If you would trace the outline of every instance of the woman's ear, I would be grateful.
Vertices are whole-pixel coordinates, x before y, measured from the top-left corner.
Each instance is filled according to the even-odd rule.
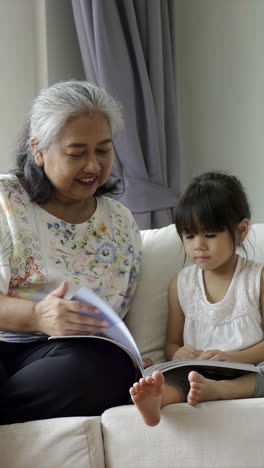
[[[246,237],[248,233],[249,229],[250,222],[249,221],[247,218],[245,218],[239,223],[238,228],[240,236],[240,241],[242,242]]]
[[[31,138],[30,143],[30,144],[35,162],[38,166],[44,166],[44,160],[42,151],[38,149],[38,142],[35,138]]]

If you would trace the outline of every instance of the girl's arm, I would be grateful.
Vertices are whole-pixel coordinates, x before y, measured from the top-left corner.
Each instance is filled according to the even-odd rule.
[[[199,357],[202,359],[220,360],[224,360],[244,363],[255,364],[259,363],[264,361],[264,341],[262,341],[253,346],[240,351],[225,353],[218,350],[212,350],[204,353]],[[262,325],[264,329],[264,267],[261,272],[260,287],[260,309],[262,316]]]
[[[184,314],[179,303],[177,286],[178,274],[171,281],[168,290],[168,317],[166,333],[165,352],[166,357],[168,360],[177,359],[196,359],[200,355],[201,351],[196,349],[189,345],[184,346],[183,339],[184,322],[185,320]]]

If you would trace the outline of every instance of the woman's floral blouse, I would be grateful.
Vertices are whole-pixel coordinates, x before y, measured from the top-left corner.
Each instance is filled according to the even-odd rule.
[[[127,312],[129,303],[134,293],[139,273],[139,267],[141,256],[141,240],[139,230],[129,210],[118,202],[106,197],[98,197],[96,211],[87,222],[80,224],[70,224],[58,219],[32,202],[15,175],[0,175],[0,292],[9,296],[40,301],[66,278],[70,287],[66,298],[70,298],[80,286],[86,286],[102,298],[123,318]],[[0,340],[11,341],[32,341],[42,338],[42,334],[15,333],[0,331]]]

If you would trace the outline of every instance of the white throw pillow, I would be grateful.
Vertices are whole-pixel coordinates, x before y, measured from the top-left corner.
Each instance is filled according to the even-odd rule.
[[[127,315],[125,321],[133,336],[143,356],[149,356],[156,362],[163,361],[165,358],[163,349],[164,345],[167,316],[167,291],[170,280],[184,265],[184,252],[181,241],[176,231],[175,225],[171,225],[160,229],[156,229],[141,231],[143,246],[143,253],[140,276],[136,292]]]

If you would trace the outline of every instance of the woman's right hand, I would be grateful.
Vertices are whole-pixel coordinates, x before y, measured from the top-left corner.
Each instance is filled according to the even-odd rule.
[[[68,285],[66,281],[63,281],[60,286],[45,297],[45,299],[35,304],[33,311],[34,320],[36,331],[49,335],[58,336],[72,335],[91,334],[102,333],[107,329],[108,322],[94,316],[85,315],[85,311],[87,313],[100,314],[99,310],[93,306],[80,301],[72,300],[65,300],[64,297],[68,289]]]
[[[202,350],[199,350],[195,348],[190,345],[185,345],[181,347],[173,354],[172,360],[176,360],[179,359],[183,360],[194,359],[198,359],[202,352]]]

